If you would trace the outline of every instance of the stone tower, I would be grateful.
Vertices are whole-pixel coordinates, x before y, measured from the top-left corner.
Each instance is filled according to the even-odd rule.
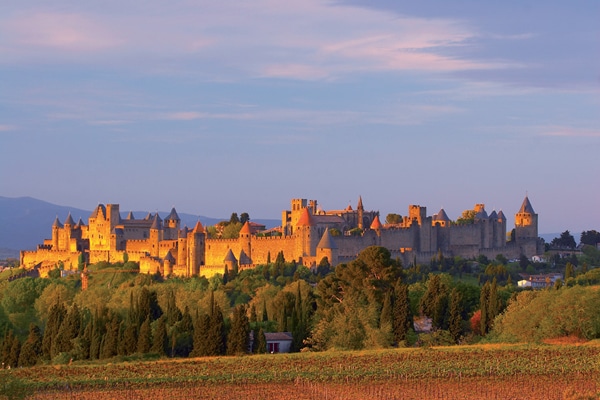
[[[173,207],[169,215],[165,218],[164,223],[164,240],[172,240],[177,239],[180,226],[180,219],[174,207]]]
[[[297,251],[295,252],[303,257],[312,257],[316,256],[316,249],[319,239],[317,235],[317,228],[312,220],[309,208],[303,208],[302,213],[296,225],[296,234],[299,240],[296,241]]]
[[[321,239],[318,244],[316,248],[316,262],[319,263],[326,256],[330,265],[334,266],[338,264],[338,248],[335,242],[329,232],[329,228],[326,228]]]
[[[241,250],[239,260],[240,266],[243,264],[252,264],[252,255],[251,230],[250,226],[249,221],[246,221],[239,233],[239,238]]]
[[[205,231],[200,221],[198,221],[192,231],[188,233],[188,273],[191,276],[199,275],[201,266],[205,264]]]
[[[530,240],[537,240],[538,236],[538,216],[535,212],[527,196],[526,196],[519,211],[515,216],[515,240],[519,243]]]
[[[158,258],[159,256],[159,243],[162,239],[162,235],[163,231],[162,222],[157,212],[154,217],[153,222],[150,228],[149,240],[150,248],[150,256]]]

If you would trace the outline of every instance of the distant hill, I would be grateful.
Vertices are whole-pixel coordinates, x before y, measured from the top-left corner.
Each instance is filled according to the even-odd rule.
[[[51,226],[57,216],[62,223],[70,212],[76,223],[80,217],[87,224],[92,210],[84,210],[72,207],[57,205],[29,197],[10,198],[0,196],[0,254],[0,258],[13,257],[19,257],[19,250],[32,250],[45,239],[49,239],[51,235]],[[182,226],[193,227],[199,219],[204,226],[213,225],[227,218],[214,218],[183,213],[178,211]],[[270,228],[280,225],[280,220],[272,219],[251,219],[252,221],[263,224]],[[135,218],[142,218],[147,215],[148,211],[133,211]],[[159,215],[163,218],[169,214],[170,211],[159,211]],[[127,211],[121,209],[121,217],[125,218]]]

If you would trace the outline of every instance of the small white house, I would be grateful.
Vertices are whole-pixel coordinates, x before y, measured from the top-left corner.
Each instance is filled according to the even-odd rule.
[[[271,333],[264,333],[267,345],[267,352],[272,354],[277,353],[289,353],[291,349],[291,346],[293,338],[291,332],[275,332]]]

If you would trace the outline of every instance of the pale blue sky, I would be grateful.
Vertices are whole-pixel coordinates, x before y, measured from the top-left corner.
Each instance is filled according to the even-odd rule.
[[[190,1],[55,1],[0,2],[0,196],[30,196],[62,205],[91,209],[98,203],[120,203],[123,210],[166,210],[175,205],[178,211],[220,217],[245,211],[255,218],[278,218],[293,197],[317,199],[325,210],[354,206],[360,194],[367,209],[406,214],[409,203],[424,205],[432,215],[443,206],[452,220],[476,203],[485,203],[487,211],[503,209],[511,225],[526,192],[540,217],[540,233],[600,229],[600,2],[596,1],[412,1]]]

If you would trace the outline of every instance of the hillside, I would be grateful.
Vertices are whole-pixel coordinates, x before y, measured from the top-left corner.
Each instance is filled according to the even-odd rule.
[[[9,198],[0,196],[0,258],[14,257],[18,258],[20,250],[32,250],[45,239],[51,237],[51,226],[57,215],[61,222],[65,220],[70,211],[75,222],[80,218],[87,224],[91,210],[85,210],[73,207],[54,204],[30,197]],[[178,214],[181,219],[181,224],[192,228],[199,219],[205,226],[213,225],[226,218],[216,218],[183,213],[178,210]],[[281,221],[274,219],[251,219],[256,222],[264,224],[269,228],[279,225]],[[149,211],[134,211],[134,217],[143,218]],[[169,214],[169,211],[158,211],[162,218]],[[122,218],[130,210],[121,210]]]

